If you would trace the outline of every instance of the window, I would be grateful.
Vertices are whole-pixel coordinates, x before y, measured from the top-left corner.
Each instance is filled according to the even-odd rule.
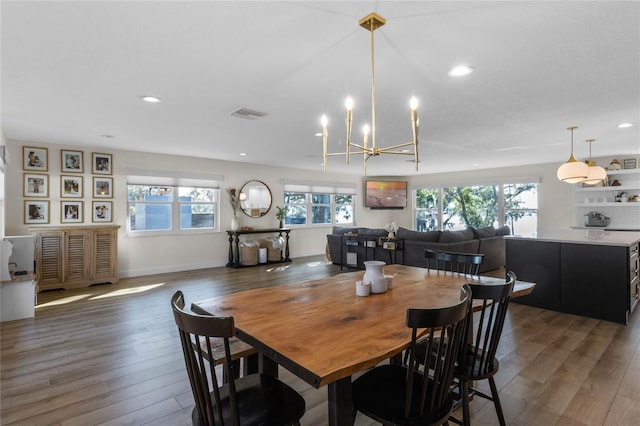
[[[285,225],[313,225],[350,224],[354,223],[355,185],[343,184],[319,184],[295,182],[285,182],[284,191]]]
[[[212,230],[216,228],[216,218],[218,194],[218,189],[201,187],[163,186],[155,185],[127,185],[129,206],[128,231],[165,231]]]
[[[285,216],[285,225],[292,225],[319,224],[349,224],[353,223],[354,200],[354,195],[350,194],[303,193],[291,192],[284,192]]]
[[[496,226],[509,225],[513,233],[524,234],[535,232],[537,228],[537,183],[520,183],[514,184],[479,186],[435,188],[416,189],[415,194],[415,226],[418,231],[464,229],[468,227],[480,228],[490,226]]]

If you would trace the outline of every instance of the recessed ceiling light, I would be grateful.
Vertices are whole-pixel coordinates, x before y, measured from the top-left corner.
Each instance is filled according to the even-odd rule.
[[[247,156],[247,153],[243,152],[242,152],[238,155],[243,156]]]
[[[622,123],[617,126],[619,128],[628,128],[633,126],[633,124],[629,123]]]
[[[314,136],[319,137],[323,136],[322,135],[322,132],[318,132],[314,134]]]
[[[152,96],[142,96],[141,99],[146,102],[151,103],[157,103],[162,102],[162,99]]]
[[[467,75],[473,72],[474,68],[470,66],[462,65],[463,66],[459,66],[455,67],[448,72],[449,77],[459,77]]]

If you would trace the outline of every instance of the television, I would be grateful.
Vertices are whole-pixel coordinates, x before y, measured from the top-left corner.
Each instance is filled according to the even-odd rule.
[[[390,181],[368,180],[365,184],[365,206],[374,209],[401,209],[407,206],[407,181]]]

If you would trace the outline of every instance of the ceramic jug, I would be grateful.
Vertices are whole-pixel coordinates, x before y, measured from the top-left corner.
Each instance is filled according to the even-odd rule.
[[[384,274],[383,267],[387,264],[383,261],[365,261],[364,263],[366,270],[362,281],[371,282],[371,293],[383,293],[387,291],[387,280]]]

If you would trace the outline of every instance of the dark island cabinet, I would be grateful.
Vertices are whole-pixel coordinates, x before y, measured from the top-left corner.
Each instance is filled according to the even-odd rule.
[[[516,273],[519,280],[536,282],[536,289],[531,294],[512,300],[515,302],[552,310],[620,323],[628,324],[629,315],[635,307],[638,299],[639,274],[638,269],[638,242],[628,245],[610,245],[569,242],[542,241],[534,239],[516,239],[508,238],[506,242],[506,259],[507,269]]]

